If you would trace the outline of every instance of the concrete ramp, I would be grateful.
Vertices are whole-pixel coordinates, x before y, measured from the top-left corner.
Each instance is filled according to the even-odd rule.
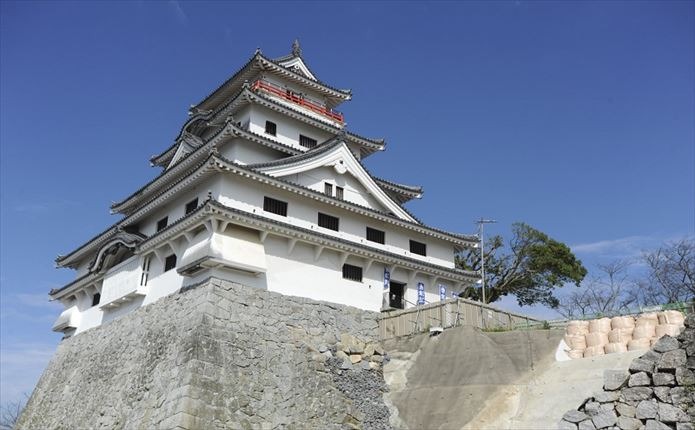
[[[575,407],[592,394],[602,388],[604,369],[627,369],[631,360],[643,352],[607,355],[595,358],[555,362],[555,353],[564,333],[562,330],[513,331],[509,332],[483,332],[468,326],[448,330],[436,337],[422,336],[388,342],[386,346],[393,359],[384,369],[386,381],[390,386],[389,400],[397,409],[393,423],[396,427],[415,429],[530,429],[555,428],[565,411]]]

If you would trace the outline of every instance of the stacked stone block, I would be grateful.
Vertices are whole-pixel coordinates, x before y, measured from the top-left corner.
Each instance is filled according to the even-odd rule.
[[[586,400],[577,410],[567,411],[558,427],[564,430],[584,430],[607,429],[634,430],[694,430],[695,410],[695,315],[690,315],[685,321],[685,330],[676,338],[666,335],[657,340],[652,349],[640,357],[633,360],[628,371],[606,371],[603,391]]]
[[[369,365],[385,358],[378,344],[378,313],[274,293],[212,278],[195,287],[161,299],[110,322],[63,341],[40,380],[19,421],[17,429],[114,429],[219,429],[290,428],[341,429],[350,428],[379,429],[388,428],[389,411],[382,400],[386,388],[380,366]],[[345,343],[356,346],[354,356],[361,349],[359,361],[344,370],[337,354]]]

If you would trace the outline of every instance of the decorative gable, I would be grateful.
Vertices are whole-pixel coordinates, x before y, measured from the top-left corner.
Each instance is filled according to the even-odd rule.
[[[292,59],[280,62],[279,64],[284,67],[312,80],[317,81],[319,80],[313,75],[308,67],[300,57],[294,57]]]
[[[343,140],[336,140],[335,142],[323,145],[301,155],[286,158],[275,162],[249,166],[270,176],[281,177],[320,192],[324,192],[332,196],[380,211],[392,214],[402,219],[414,222],[418,222],[385,192],[375,181],[353,154]]]

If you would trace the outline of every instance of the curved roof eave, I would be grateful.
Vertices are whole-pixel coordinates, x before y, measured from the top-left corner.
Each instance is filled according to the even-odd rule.
[[[338,89],[318,80],[314,81],[285,67],[256,51],[252,57],[239,69],[229,78],[194,106],[199,109],[206,110],[214,109],[215,104],[219,104],[218,96],[232,87],[235,82],[256,62],[264,61],[268,65],[276,67],[290,78],[308,87],[321,90],[335,97],[344,101],[350,100],[352,96],[351,91]]]

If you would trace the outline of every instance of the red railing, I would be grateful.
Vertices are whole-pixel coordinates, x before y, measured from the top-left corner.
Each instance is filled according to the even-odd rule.
[[[251,89],[255,91],[256,90],[261,89],[267,92],[304,107],[312,111],[328,117],[339,122],[344,122],[344,117],[342,113],[325,107],[321,105],[295,93],[290,90],[284,89],[267,81],[261,80],[259,79],[252,84]]]

